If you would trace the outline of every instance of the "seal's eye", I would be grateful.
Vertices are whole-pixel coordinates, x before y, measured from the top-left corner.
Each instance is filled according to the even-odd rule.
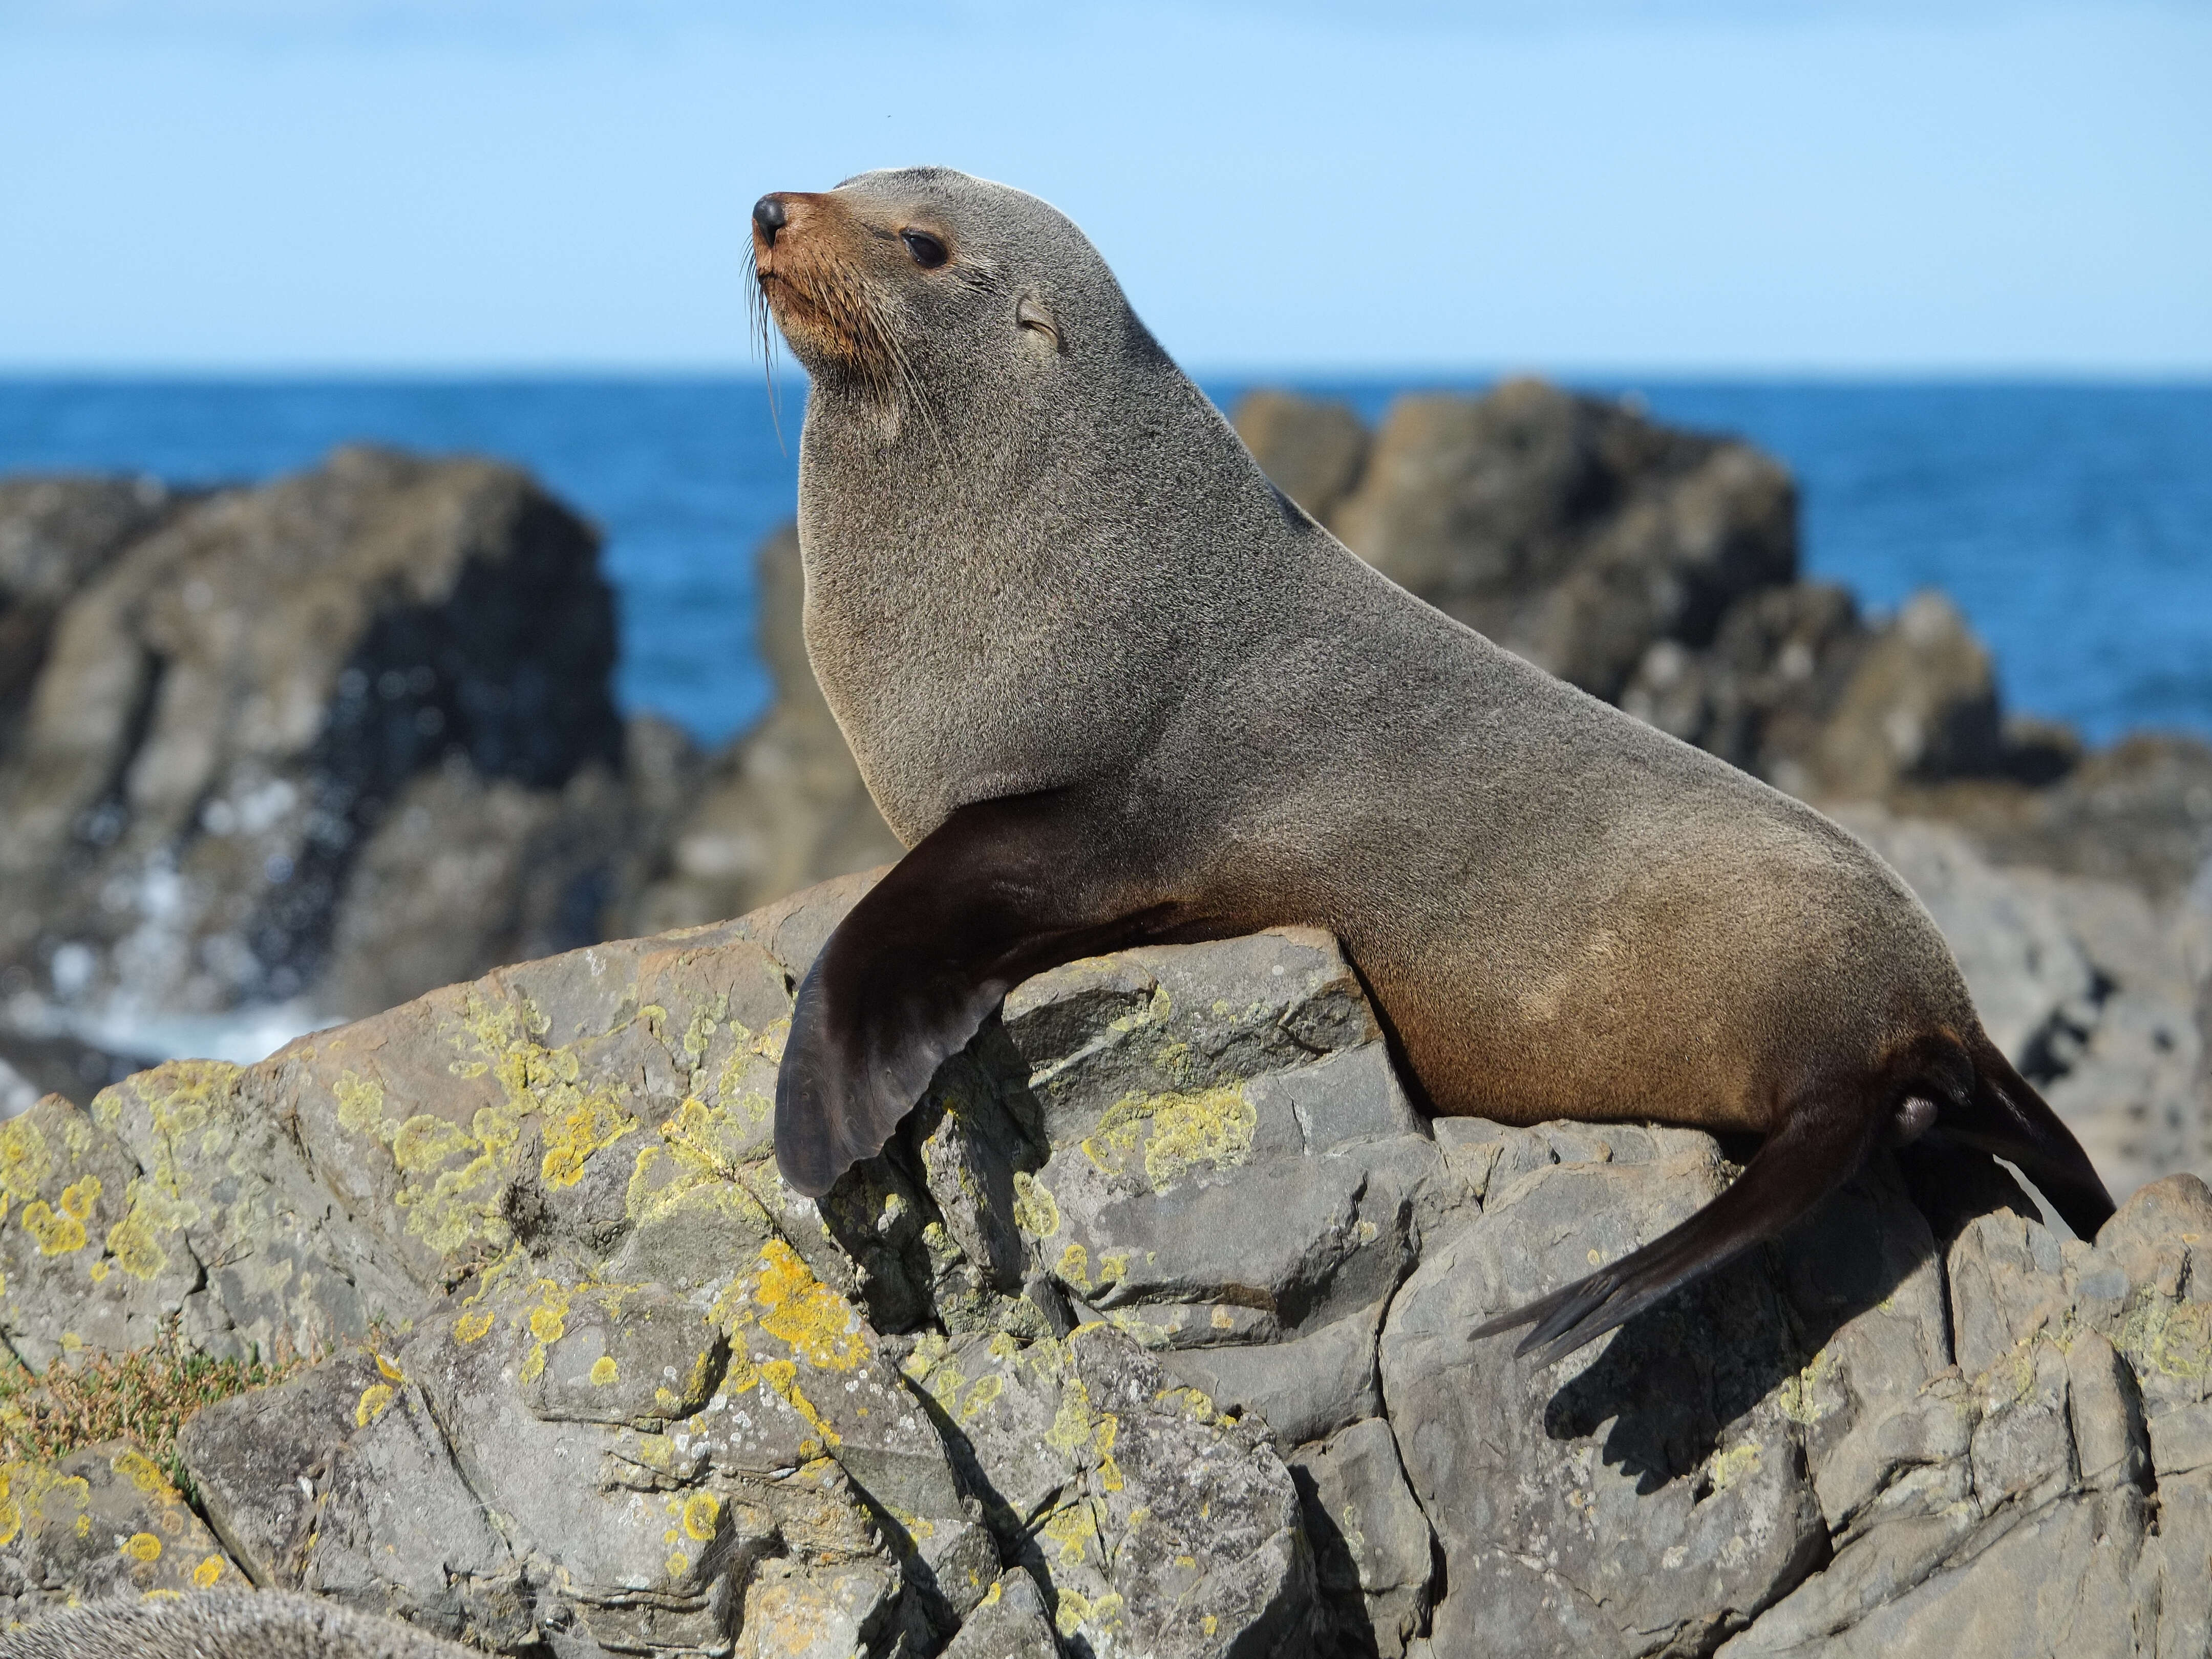
[[[944,243],[935,236],[920,231],[908,230],[901,233],[901,239],[916,264],[925,269],[935,269],[945,263],[948,254]]]

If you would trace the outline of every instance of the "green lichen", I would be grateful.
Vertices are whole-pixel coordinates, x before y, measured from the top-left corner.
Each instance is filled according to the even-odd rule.
[[[1240,1166],[1249,1158],[1257,1121],[1256,1110],[1240,1083],[1195,1092],[1125,1097],[1104,1114],[1092,1134],[1082,1142],[1086,1156],[1104,1173],[1121,1176],[1137,1162],[1151,1190],[1160,1194],[1200,1168],[1220,1170]]]

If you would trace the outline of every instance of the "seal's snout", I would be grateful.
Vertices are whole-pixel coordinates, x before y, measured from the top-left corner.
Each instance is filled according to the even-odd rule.
[[[779,194],[771,192],[760,198],[752,210],[752,220],[763,240],[771,247],[775,245],[777,234],[787,223],[787,214],[785,204]]]

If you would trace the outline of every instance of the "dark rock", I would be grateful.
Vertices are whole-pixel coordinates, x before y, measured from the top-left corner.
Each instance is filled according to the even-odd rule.
[[[1427,1519],[1407,1486],[1389,1423],[1377,1417],[1356,1423],[1325,1441],[1304,1449],[1291,1460],[1318,1565],[1318,1581],[1338,1628],[1334,1633],[1339,1647],[1396,1659],[1428,1622],[1431,1583],[1434,1574],[1433,1538]]]
[[[985,1598],[945,1651],[945,1659],[1056,1659],[1060,1651],[1046,1607],[1028,1572],[1014,1568],[993,1583]]]
[[[596,534],[512,469],[479,461],[425,462],[374,449],[343,449],[317,470],[258,490],[228,490],[188,505],[103,563],[58,614],[13,754],[0,772],[0,879],[42,900],[0,913],[0,969],[15,967],[58,1009],[207,1012],[311,993],[320,977],[360,848],[420,774],[448,756],[483,782],[556,792],[587,767],[618,768],[622,738],[609,693],[614,642],[611,598],[598,571]],[[597,933],[596,906],[578,932],[540,940],[577,943]]]
[[[1437,396],[1401,398],[1382,424],[1360,483],[1334,517],[1348,545],[1405,587],[1546,668],[1602,697],[1617,698],[1648,648],[1663,638],[1700,650],[1711,644],[1727,610],[1746,593],[1791,580],[1796,574],[1796,494],[1786,471],[1748,447],[1663,428],[1618,405],[1571,395],[1540,382],[1517,380],[1475,399]]]
[[[1864,649],[1808,757],[1813,793],[1844,800],[1881,799],[1900,783],[1997,774],[2003,754],[1995,678],[1990,656],[1948,599],[1931,590],[1917,594]]]
[[[152,479],[62,477],[0,479],[0,762],[6,761],[21,735],[21,719],[49,649],[55,623],[67,603],[103,572],[130,544],[152,531],[179,505],[167,488]]]

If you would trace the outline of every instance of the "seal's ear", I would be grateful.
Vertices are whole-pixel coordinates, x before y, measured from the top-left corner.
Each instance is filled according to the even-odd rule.
[[[1015,319],[1018,328],[1035,331],[1051,343],[1054,351],[1065,353],[1066,346],[1055,319],[1048,308],[1034,295],[1025,294],[1018,300],[1015,313]]]

